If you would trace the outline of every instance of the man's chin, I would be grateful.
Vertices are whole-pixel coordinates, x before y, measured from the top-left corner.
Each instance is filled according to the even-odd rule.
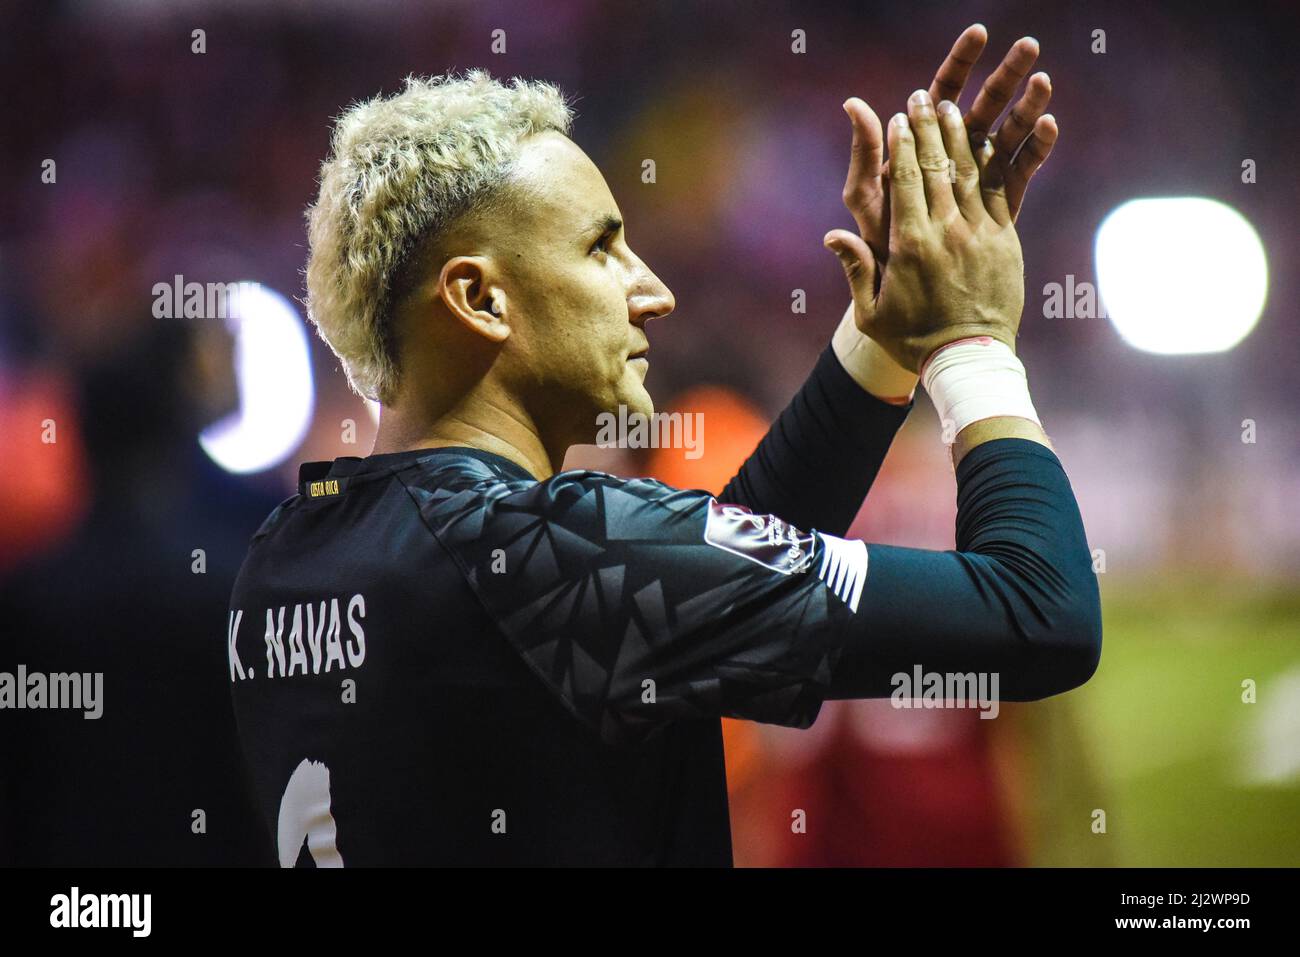
[[[614,399],[605,401],[595,416],[593,438],[588,441],[601,445],[601,436],[609,437],[609,430],[619,430],[625,427],[630,427],[639,419],[652,417],[655,411],[653,399],[643,385],[639,383],[623,385]]]
[[[628,390],[621,398],[621,403],[626,409],[626,414],[630,416],[635,415],[649,417],[654,414],[654,401],[644,386],[638,382],[635,387]],[[619,414],[619,409],[614,409],[614,414]]]

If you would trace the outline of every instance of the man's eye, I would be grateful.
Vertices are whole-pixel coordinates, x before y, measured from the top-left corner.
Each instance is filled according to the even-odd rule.
[[[591,248],[590,252],[596,252],[607,253],[609,244],[611,237],[609,233],[600,236]]]

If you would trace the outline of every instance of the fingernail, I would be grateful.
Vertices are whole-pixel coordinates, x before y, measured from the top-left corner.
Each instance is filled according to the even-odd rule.
[[[948,100],[942,100],[938,106],[938,112],[945,115],[955,113],[957,110],[956,104]]]
[[[921,106],[929,105],[931,101],[927,91],[923,89],[917,89],[909,98],[909,102],[914,105]]]
[[[907,115],[904,113],[896,113],[892,119],[893,124],[903,129],[907,129],[909,126],[909,121]]]

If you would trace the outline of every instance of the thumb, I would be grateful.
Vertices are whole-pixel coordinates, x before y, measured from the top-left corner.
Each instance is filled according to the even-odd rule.
[[[860,314],[868,317],[874,314],[877,265],[874,256],[865,241],[859,236],[847,230],[835,229],[826,234],[822,244],[837,256],[844,270]]]

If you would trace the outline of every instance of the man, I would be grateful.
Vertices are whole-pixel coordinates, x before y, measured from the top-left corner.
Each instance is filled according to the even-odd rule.
[[[567,136],[570,112],[553,86],[516,81],[508,88],[482,74],[408,82],[404,93],[356,106],[340,119],[310,219],[309,299],[313,319],[357,388],[384,406],[373,455],[302,466],[300,492],[277,508],[255,537],[233,594],[228,623],[229,664],[240,736],[282,864],[731,864],[720,715],[807,728],[825,699],[890,695],[893,675],[915,669],[997,675],[1004,700],[1031,700],[1068,690],[1092,675],[1100,652],[1099,604],[1084,534],[1068,482],[1039,425],[1013,347],[1023,300],[1023,266],[1011,216],[1056,133],[1038,79],[1017,105],[1023,134],[983,140],[1037,48],[1018,43],[964,123],[953,104],[985,36],[972,27],[935,77],[943,102],[920,90],[890,125],[887,203],[880,123],[861,100],[848,102],[855,143],[846,195],[862,235],[835,230],[825,240],[843,261],[855,302],[808,381],[720,496],[590,471],[558,472],[570,445],[591,442],[602,412],[654,410],[644,386],[648,322],[673,311],[673,295],[629,248],[617,205],[597,169]],[[908,407],[918,372],[957,436],[958,551],[939,553],[842,539]]]

